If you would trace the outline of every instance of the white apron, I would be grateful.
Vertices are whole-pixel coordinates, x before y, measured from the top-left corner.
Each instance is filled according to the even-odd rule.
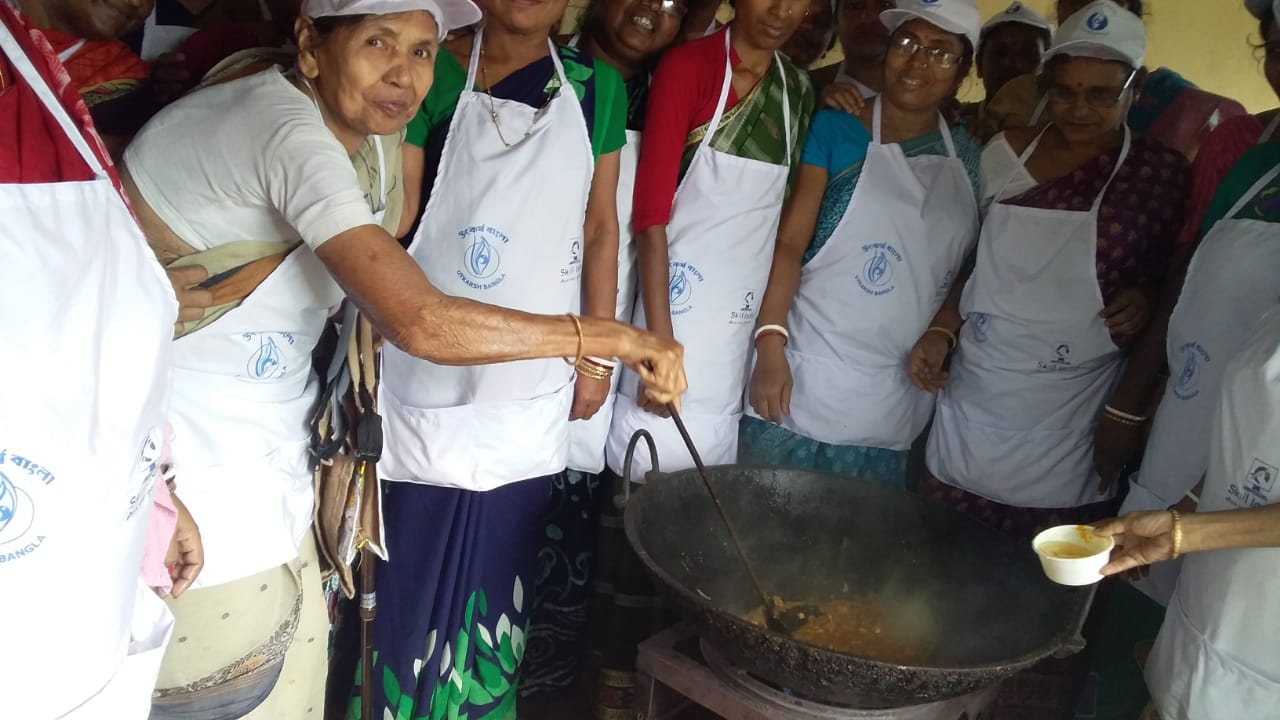
[[[636,294],[636,252],[631,225],[634,187],[642,132],[628,129],[626,133],[626,143],[621,151],[616,200],[619,228],[619,244],[616,319],[621,322],[630,322],[634,309]],[[605,446],[610,425],[621,371],[616,369],[610,380],[610,395],[591,419],[572,421],[569,426],[568,469],[586,473],[600,473],[605,465]],[[569,42],[570,47],[578,47],[581,35],[574,35]]]
[[[536,313],[559,315],[577,311],[580,304],[583,228],[594,163],[585,121],[554,46],[550,53],[563,89],[541,110],[474,90],[483,32],[476,35],[465,87],[453,117],[431,197],[409,251],[434,285],[447,294]],[[574,369],[558,358],[453,368],[421,360],[387,344],[383,349],[379,408],[383,414],[386,447],[378,468],[383,479],[482,491],[565,469]],[[491,116],[490,101],[496,109],[497,120]],[[516,143],[506,148],[501,137]]]
[[[150,695],[173,621],[166,608],[139,580],[143,545],[150,518],[168,396],[171,340],[177,307],[172,288],[101,162],[4,24],[0,24],[0,48],[86,161],[94,176],[89,181],[0,185],[0,310],[6,341],[0,351],[0,375],[8,379],[0,407],[0,611],[4,640],[0,648],[0,716],[35,720],[54,718],[140,720],[149,714]]]
[[[616,319],[622,322],[630,322],[634,311],[637,290],[636,253],[631,225],[634,184],[642,132],[626,129],[627,142],[621,151],[617,198],[617,208],[619,220],[619,244]],[[621,375],[621,369],[616,369],[611,378],[610,395],[591,419],[572,421],[569,426],[568,469],[598,474],[605,468],[605,447],[614,411],[617,390]]]
[[[1262,313],[1272,306],[1280,294],[1280,225],[1252,219],[1234,219],[1235,215],[1280,173],[1277,167],[1259,180],[1204,237],[1189,266],[1179,300],[1169,322],[1167,340],[1168,363],[1172,373],[1152,423],[1141,467],[1132,481],[1120,513],[1169,508],[1176,503],[1201,480],[1207,466],[1212,413],[1224,369]],[[1136,585],[1159,603],[1167,604],[1177,578],[1178,560],[1151,567],[1151,574]]]
[[[939,480],[1003,504],[1035,508],[1070,508],[1110,498],[1096,492],[1098,478],[1093,464],[1093,436],[1100,411],[1113,390],[1123,367],[1123,357],[1098,314],[1104,306],[1098,283],[1096,265],[1098,212],[1106,192],[1128,155],[1132,136],[1126,127],[1124,143],[1109,180],[1088,212],[1048,210],[995,202],[990,207],[978,242],[976,267],[962,295],[960,310],[965,319],[947,386],[940,392],[927,450],[928,468]],[[1038,145],[1039,137],[1024,151],[1010,177],[1022,167]]]
[[[941,116],[938,125],[949,154],[907,158],[898,144],[881,144],[881,103],[874,104],[872,137],[861,176],[841,221],[815,257],[803,267],[798,291],[788,319],[790,338],[785,349],[794,379],[790,414],[784,417],[783,426],[805,437],[840,445],[863,445],[905,451],[924,428],[933,410],[933,395],[915,388],[907,374],[908,355],[947,295],[957,271],[977,238],[978,214],[972,182],[956,154],[951,134]],[[747,413],[759,417],[748,405]]]
[[[344,293],[311,248],[299,246],[239,305],[209,325],[175,341],[175,368],[171,419],[176,435],[174,466],[181,498],[201,530],[206,564],[193,587],[203,588],[237,580],[284,564],[297,557],[314,515],[313,475],[308,454],[310,435],[308,422],[321,389],[321,379],[312,369],[311,354]],[[379,174],[385,208],[385,162],[379,140]]]
[[[688,390],[682,398],[682,417],[704,462],[709,465],[731,463],[736,459],[738,430],[752,335],[767,279],[791,162],[791,119],[782,56],[775,54],[774,64],[783,81],[784,137],[788,138],[787,163],[780,165],[733,155],[713,149],[711,142],[725,110],[733,76],[729,60],[730,32],[725,32],[725,77],[715,113],[675,195],[669,226],[670,310],[675,338],[684,345]],[[636,402],[638,377],[624,369],[607,446],[607,463],[616,472],[621,472],[627,444],[635,430],[647,429],[654,437],[662,467],[671,470],[693,467],[692,459],[673,422],[642,410]],[[647,449],[642,445],[636,452],[637,476],[651,467]],[[637,303],[633,324],[646,329],[643,303]]]
[[[1148,688],[1163,720],[1274,720],[1280,713],[1280,548],[1252,548],[1191,554],[1184,559],[1178,586],[1145,669]],[[1280,374],[1280,310],[1273,299],[1272,309],[1263,316],[1224,374],[1211,434],[1207,474],[1199,508],[1206,512],[1260,507],[1280,501]]]
[[[152,10],[146,19],[144,24],[140,54],[140,58],[147,63],[152,63],[162,54],[173,52],[196,32],[197,28],[178,25],[159,25],[157,21],[157,9],[153,6]]]

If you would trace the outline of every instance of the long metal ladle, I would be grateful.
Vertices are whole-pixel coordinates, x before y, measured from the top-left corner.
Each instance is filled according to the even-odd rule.
[[[767,629],[790,636],[804,624],[808,608],[797,607],[785,611],[781,606],[781,602],[773,599],[766,594],[753,566],[749,560],[735,527],[711,483],[704,464],[674,404],[668,403],[666,407],[688,449],[701,479],[727,529],[738,556],[746,569],[754,589],[761,599]]]

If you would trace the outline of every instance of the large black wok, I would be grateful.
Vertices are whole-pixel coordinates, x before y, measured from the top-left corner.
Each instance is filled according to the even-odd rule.
[[[665,474],[656,470],[647,475],[644,488],[627,499],[625,526],[629,541],[665,593],[676,601],[687,621],[727,659],[759,677],[817,700],[862,708],[905,707],[965,694],[991,685],[1045,657],[1070,655],[1084,647],[1079,631],[1092,599],[1093,589],[1067,589],[1047,581],[1027,543],[1013,541],[959,513],[905,492],[831,473],[765,467],[721,466],[707,470],[767,591],[791,602],[855,598],[877,593],[887,627],[932,649],[911,667],[839,653],[766,630],[742,617],[761,603],[695,470]]]

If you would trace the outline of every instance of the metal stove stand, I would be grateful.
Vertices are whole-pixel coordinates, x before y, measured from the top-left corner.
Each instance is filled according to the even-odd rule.
[[[992,708],[999,691],[998,685],[968,695],[928,704],[902,708],[870,710],[827,705],[790,695],[725,662],[687,626],[677,625],[641,643],[638,656],[637,717],[641,720],[672,720],[693,703],[730,720],[993,720]]]

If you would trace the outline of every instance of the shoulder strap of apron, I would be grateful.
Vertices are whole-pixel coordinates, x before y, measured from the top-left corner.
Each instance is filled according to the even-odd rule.
[[[724,41],[725,51],[725,75],[716,109],[707,127],[697,152],[702,152],[709,148],[711,143],[725,112],[729,93],[732,86],[733,69],[731,62],[731,30],[726,28]],[[784,144],[786,148],[786,165],[790,166],[792,157],[791,122],[788,87],[785,73],[779,53],[775,52],[773,63],[777,69],[782,86],[782,95],[784,130]]]
[[[881,99],[878,94],[873,101],[872,138],[874,143],[881,144],[882,132],[882,108]],[[938,117],[938,129],[950,159],[956,159],[958,156],[950,130],[945,121],[944,117],[939,112]]]
[[[381,204],[385,209],[387,198],[386,164],[385,159],[384,147],[380,136],[374,135],[373,137],[378,156],[379,189],[380,193]]]
[[[478,71],[480,55],[482,48],[484,29],[482,25],[475,35],[468,68],[466,84],[464,86],[464,92],[474,90]],[[571,87],[559,56],[558,49],[549,37],[547,42],[551,58],[559,80],[561,89]],[[491,91],[491,88],[486,88],[486,92]]]
[[[70,46],[61,51],[57,54],[59,61],[64,63],[71,59],[85,44],[86,40],[82,38],[78,40]]]
[[[1004,181],[992,197],[997,201],[1003,198],[1005,191],[1018,173],[1019,170],[1025,167],[1025,163],[1034,152],[1046,132],[1050,126],[1046,126],[1037,134],[1033,140],[1018,157],[1016,162],[1009,172]],[[1007,134],[1005,137],[1005,143],[1008,144]],[[1012,152],[1012,145],[1010,149]]]
[[[29,85],[88,165],[97,180],[106,176],[106,170],[96,154],[90,148],[82,133],[33,64],[19,45],[7,26],[0,24],[0,49],[9,59],[18,73]]]
[[[719,98],[715,110],[700,144],[696,152],[701,153],[708,149],[725,111],[727,100],[732,84],[731,46],[730,41],[731,29],[726,29],[724,34],[725,58],[725,74]]]
[[[1114,181],[1127,158],[1131,147],[1132,138],[1132,134],[1126,123],[1123,125],[1124,133],[1124,138],[1121,150],[1117,158],[1110,176],[1095,200],[1093,205],[1091,211],[1095,213],[1099,210],[1106,193],[1110,186]]]
[[[1226,214],[1220,219],[1225,220],[1231,219],[1252,199],[1259,193],[1273,180],[1280,174],[1280,165],[1277,165],[1259,179],[1244,193],[1237,200]]]
[[[1047,105],[1048,98],[1047,94],[1040,98],[1033,112],[1029,122],[1029,126],[1033,127],[1039,124],[1042,118]]]
[[[1266,127],[1257,144],[1263,144],[1271,140],[1277,128],[1280,127],[1280,112],[1276,112],[1274,116],[1270,121]]]
[[[790,166],[792,162],[792,147],[791,120],[789,100],[789,90],[780,51],[775,51],[774,64],[777,68],[782,86],[782,98],[784,129],[784,141],[786,149],[786,165]]]

